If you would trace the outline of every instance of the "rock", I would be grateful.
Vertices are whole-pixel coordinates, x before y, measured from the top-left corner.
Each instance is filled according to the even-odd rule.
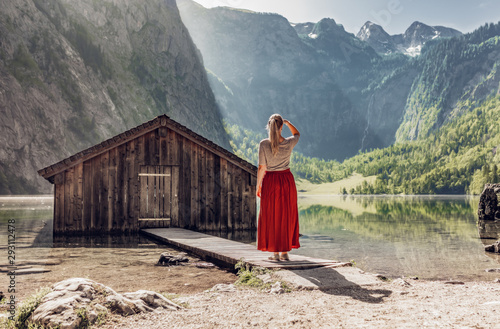
[[[445,281],[444,284],[460,285],[462,285],[465,283],[461,281],[449,280],[450,281]]]
[[[140,290],[134,293],[118,294],[113,289],[91,280],[80,278],[73,278],[53,284],[52,292],[48,293],[42,300],[41,304],[37,307],[30,317],[30,321],[37,325],[48,327],[58,327],[62,329],[70,329],[79,327],[83,321],[90,324],[96,321],[100,314],[106,313],[110,311],[122,315],[129,315],[144,312],[151,312],[161,307],[168,310],[178,310],[180,307],[156,292]],[[84,319],[80,316],[82,308],[84,311]]]
[[[1,291],[0,292],[0,301],[4,299],[5,297],[4,293]]]
[[[498,199],[497,195],[495,191],[500,187],[500,184],[485,184],[485,186],[482,193],[481,193],[478,210],[478,214],[479,220],[494,220],[496,214],[498,210]]]
[[[500,240],[494,243],[495,244],[485,246],[485,251],[489,252],[500,253]]]
[[[143,305],[143,303],[138,307],[129,299],[117,294],[106,296],[105,301],[106,305],[110,308],[113,313],[115,313],[126,316],[146,311],[150,312],[153,310]]]
[[[492,281],[495,283],[500,283],[500,279],[498,278]]]
[[[233,284],[218,284],[207,291],[209,292],[236,292],[236,286]]]
[[[285,292],[283,288],[281,286],[281,282],[277,281],[279,282],[276,282],[272,285],[270,291],[268,291],[272,294],[281,294]]]
[[[144,290],[140,290],[138,291],[129,293],[125,293],[122,295],[133,301],[135,305],[140,305],[140,300],[144,303],[146,307],[153,309],[162,308],[170,310],[176,310],[180,309],[180,306],[171,301],[162,295],[158,293],[150,291]]]
[[[408,287],[412,285],[405,280],[401,278],[398,279],[394,280],[393,283],[397,285],[399,285],[403,287]]]
[[[188,262],[189,260],[186,256],[186,254],[184,253],[179,254],[175,256],[168,253],[162,253],[156,265],[161,266],[166,266],[179,265],[179,263]]]
[[[496,268],[498,269],[486,269],[485,272],[493,273],[495,272],[500,273],[500,268]]]
[[[258,278],[264,282],[264,283],[268,283],[272,282],[272,278],[270,274],[268,272],[267,274],[257,275],[257,279]]]

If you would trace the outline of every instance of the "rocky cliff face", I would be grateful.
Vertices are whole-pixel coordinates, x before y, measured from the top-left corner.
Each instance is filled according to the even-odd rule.
[[[365,23],[356,36],[361,40],[367,42],[376,52],[384,54],[389,54],[398,52],[398,48],[392,37],[381,26],[369,21]]]
[[[407,55],[414,56],[420,55],[422,48],[427,41],[443,38],[449,38],[462,35],[462,33],[454,29],[440,26],[429,26],[417,21],[411,24],[405,33],[391,36],[379,25],[367,21],[360,30],[357,35],[359,39],[366,42],[380,54],[402,53]]]
[[[135,0],[113,1],[109,0],[2,0],[0,16],[0,151],[0,194],[50,192],[50,185],[36,175],[37,170],[164,113],[198,133],[229,149],[228,139],[221,122],[221,117],[198,52],[181,20],[174,0],[154,0],[146,2]]]

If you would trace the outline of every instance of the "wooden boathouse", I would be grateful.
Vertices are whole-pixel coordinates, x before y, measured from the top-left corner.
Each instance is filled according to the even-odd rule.
[[[135,232],[143,228],[175,227],[203,231],[256,230],[256,167],[166,116],[162,115],[135,128],[129,130],[37,172],[54,185],[54,221],[53,226],[55,234],[95,234]]]

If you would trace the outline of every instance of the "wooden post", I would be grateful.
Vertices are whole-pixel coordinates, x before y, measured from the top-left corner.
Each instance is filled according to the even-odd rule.
[[[91,159],[92,165],[92,182],[93,180],[92,192],[91,207],[92,211],[90,227],[90,232],[95,232],[98,224],[99,218],[99,193],[101,186],[102,181],[100,175],[100,156]]]
[[[90,225],[92,217],[92,200],[93,184],[92,161],[88,160],[83,163],[83,209],[82,224],[81,228],[84,233],[89,232],[90,228]]]
[[[74,230],[78,232],[82,232],[83,230],[82,220],[83,212],[83,163],[75,165],[75,173],[74,184],[75,182],[74,190],[75,194],[74,205],[75,209],[74,216]]]
[[[173,166],[172,169],[172,199],[171,218],[171,222],[178,223],[179,221],[179,204],[178,202],[179,198],[178,193],[179,195],[179,166]]]
[[[214,224],[213,230],[221,231],[221,190],[221,183],[220,164],[221,158],[217,155],[213,155],[214,159],[213,164],[213,179],[214,183],[213,198],[213,203],[212,208],[213,212]]]
[[[144,136],[141,136],[136,139],[135,155],[134,168],[134,180],[136,184],[137,188],[134,192],[133,196],[135,205],[134,210],[130,218],[131,220],[130,225],[131,223],[130,229],[136,232],[139,228],[138,220],[140,211],[140,202],[141,204],[140,195],[142,186],[140,183],[138,174],[140,171],[140,166],[145,165]]]
[[[197,229],[198,230],[202,231],[206,230],[206,219],[207,215],[206,202],[206,151],[204,148],[200,148],[200,152],[198,161],[199,179],[198,183],[199,187],[199,199],[200,215],[198,220]]]
[[[55,208],[54,213],[55,213],[53,226],[55,233],[64,233],[64,208],[65,210],[64,203],[64,191],[65,171],[55,176],[54,180],[55,188]]]
[[[227,224],[228,230],[234,230],[234,180],[233,165],[230,163],[228,163],[227,168],[227,173],[228,177],[227,182],[228,199],[227,206]]]
[[[73,223],[74,207],[74,185],[73,181],[74,175],[74,167],[68,169],[65,171],[64,192],[64,226],[63,230],[66,234],[74,231]]]
[[[211,231],[215,230],[214,223],[214,191],[215,187],[214,176],[214,156],[211,152],[207,152],[206,157],[207,161],[206,162],[206,175],[207,179],[206,188],[206,201],[205,205],[206,209],[206,230]]]
[[[138,205],[138,195],[139,185],[138,175],[139,169],[138,165],[137,144],[137,140],[130,140],[126,146],[126,161],[124,174],[124,178],[126,181],[127,188],[124,194],[126,209],[124,223],[127,231],[133,231],[138,217],[138,213],[137,209]]]
[[[113,221],[112,227],[122,232],[126,229],[128,213],[127,204],[127,198],[128,182],[126,174],[126,171],[128,167],[127,163],[131,160],[128,158],[127,151],[128,143],[118,146],[117,151],[117,167],[116,171],[117,179],[116,187],[118,196],[118,199],[116,203],[116,210],[115,217]]]
[[[109,165],[108,178],[109,176],[108,185],[108,210],[106,227],[106,231],[109,232],[113,231],[114,227],[113,224],[115,216],[117,197],[116,180],[117,182],[117,161],[118,149],[114,148],[109,151]]]
[[[180,206],[181,215],[179,219],[179,227],[188,228],[190,223],[191,209],[191,193],[190,189],[191,183],[191,146],[192,142],[184,138],[179,140],[180,159],[181,163],[180,169],[182,174],[181,180],[182,182],[179,187],[181,196],[180,201],[182,202],[182,206]]]
[[[221,191],[220,195],[221,199],[221,207],[220,211],[221,223],[221,231],[223,232],[227,231],[228,227],[228,204],[229,200],[228,191],[228,164],[226,159],[220,158],[220,183]]]
[[[189,228],[192,229],[196,229],[196,224],[200,215],[199,192],[199,188],[198,184],[199,180],[199,168],[198,170],[199,163],[198,158],[199,148],[197,145],[193,145],[191,152],[191,186],[190,191],[191,189],[191,208]]]
[[[97,232],[103,233],[105,232],[108,220],[107,221],[108,209],[108,187],[109,179],[108,175],[109,167],[109,151],[100,155],[100,172],[101,184],[100,195],[99,216],[98,225],[96,225]]]
[[[242,186],[241,173],[241,169],[233,165],[234,181],[234,191],[233,189],[234,197],[234,219],[235,229],[238,230],[242,229],[242,215],[241,217],[242,211]]]

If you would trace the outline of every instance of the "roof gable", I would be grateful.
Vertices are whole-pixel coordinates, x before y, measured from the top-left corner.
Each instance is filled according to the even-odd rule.
[[[257,167],[253,165],[209,140],[171,119],[166,115],[162,115],[143,124],[131,129],[71,156],[54,164],[42,169],[38,171],[38,174],[53,183],[53,177],[57,174],[77,164],[85,161],[138,137],[139,137],[160,127],[166,127],[213,153],[218,155],[237,166],[256,176]]]

